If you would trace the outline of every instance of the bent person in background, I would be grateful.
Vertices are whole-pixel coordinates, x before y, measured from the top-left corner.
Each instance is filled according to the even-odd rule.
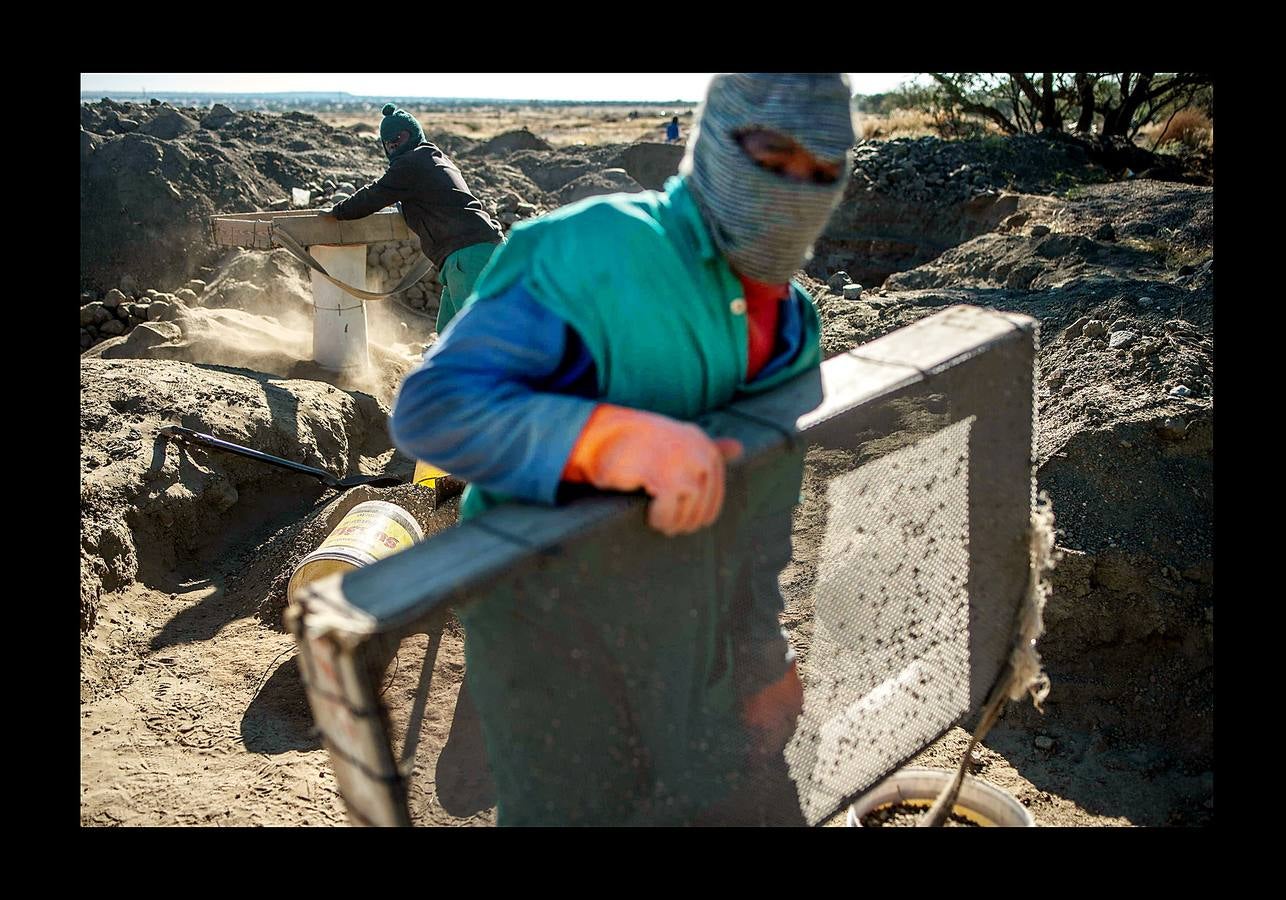
[[[353,196],[335,205],[328,213],[340,220],[361,219],[397,202],[409,227],[419,236],[423,253],[434,263],[442,291],[436,326],[439,333],[444,331],[472,291],[476,279],[504,238],[500,225],[488,216],[480,201],[469,191],[458,168],[437,146],[427,140],[419,123],[412,115],[390,103],[385,105],[380,130],[381,145],[390,163],[382,178],[358,190]]]

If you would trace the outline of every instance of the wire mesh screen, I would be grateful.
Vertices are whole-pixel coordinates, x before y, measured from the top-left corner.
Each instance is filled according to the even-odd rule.
[[[1032,504],[1033,320],[965,307],[956,307],[823,364],[820,372],[701,419],[709,434],[741,439],[746,455],[730,472],[724,511],[711,529],[672,539],[648,529],[639,498],[591,498],[555,510],[509,505],[442,533],[425,544],[308,592],[296,620],[310,699],[354,822],[410,823],[432,805],[435,768],[413,754],[430,703],[436,645],[453,609],[464,631],[465,692],[476,718],[499,824],[636,825],[734,824],[813,825],[824,821],[980,706],[1008,655],[1027,577],[1026,538]],[[380,700],[388,660],[399,639],[419,633],[420,693],[406,691],[401,708]]]
[[[855,788],[869,785],[967,711],[969,702],[968,487],[970,416],[917,439],[914,432],[897,435],[912,442],[862,465],[846,452],[833,452],[827,463],[858,466],[820,481],[822,489],[814,499],[824,527],[816,557],[816,581],[810,593],[814,626],[804,673],[805,697],[803,718],[786,755],[799,786],[804,815],[812,822],[831,813]]]

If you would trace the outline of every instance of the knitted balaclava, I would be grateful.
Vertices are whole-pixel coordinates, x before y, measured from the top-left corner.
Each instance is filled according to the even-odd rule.
[[[739,274],[768,283],[785,283],[811,256],[811,249],[843,194],[851,167],[848,156],[854,141],[849,82],[844,74],[722,74],[713,79],[679,170],[686,176],[715,242]],[[821,160],[840,163],[839,181],[827,184],[796,182],[759,166],[738,143],[736,132],[757,127],[785,134]]]
[[[391,154],[386,153],[390,160],[395,157],[407,152],[424,141],[424,133],[418,121],[410,114],[404,110],[397,108],[395,104],[387,103],[382,110],[384,116],[380,129],[380,136],[382,144],[395,139],[400,132],[406,129],[410,134],[410,139],[399,147]]]

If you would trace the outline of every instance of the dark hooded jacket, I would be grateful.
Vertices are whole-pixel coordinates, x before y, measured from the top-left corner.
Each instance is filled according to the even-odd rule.
[[[457,250],[479,243],[500,243],[503,239],[500,226],[488,216],[478,199],[470,193],[456,165],[435,145],[424,140],[418,145],[395,156],[384,175],[334,207],[333,214],[340,220],[361,219],[399,201],[408,226],[420,237],[422,251],[440,270],[446,257]]]

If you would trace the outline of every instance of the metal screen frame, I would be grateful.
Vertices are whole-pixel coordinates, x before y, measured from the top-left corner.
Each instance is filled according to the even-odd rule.
[[[956,414],[974,417],[968,436],[971,458],[986,462],[969,466],[968,692],[935,731],[916,746],[893,754],[867,788],[896,769],[955,724],[979,710],[1008,658],[1028,578],[1027,543],[1034,498],[1034,367],[1039,329],[1031,317],[960,305],[951,307],[880,339],[833,358],[775,391],[736,403],[697,421],[713,437],[734,437],[744,445],[744,455],[729,467],[729,489],[781,454],[846,439],[861,428],[876,433],[885,428],[890,401],[975,377],[995,386],[985,397],[972,397]],[[368,567],[309,585],[286,620],[298,643],[306,694],[354,824],[411,825],[406,789],[371,672],[374,661],[404,637],[442,627],[451,609],[475,602],[500,585],[583,582],[574,559],[587,546],[610,556],[612,548],[635,547],[648,536],[644,497],[601,494],[554,508],[509,504],[441,532],[424,543]],[[824,800],[828,810],[852,799],[853,790]]]

